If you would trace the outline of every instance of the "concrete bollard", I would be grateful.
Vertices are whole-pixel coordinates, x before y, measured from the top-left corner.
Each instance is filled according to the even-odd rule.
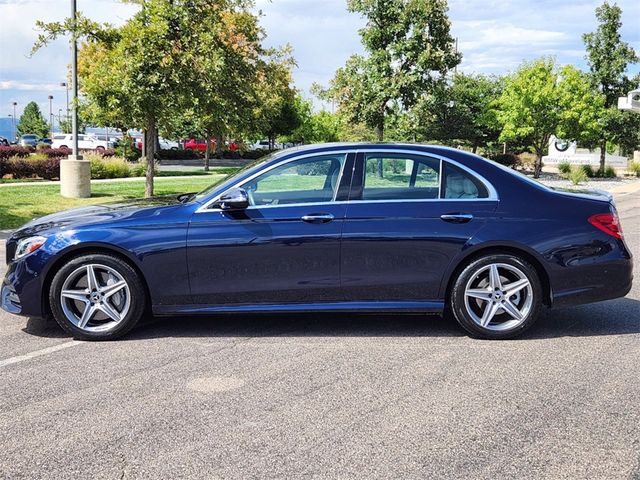
[[[83,160],[83,156],[75,156],[71,155],[66,159],[61,160],[60,165],[60,174],[61,196],[68,198],[87,198],[91,196],[91,163],[87,160]]]

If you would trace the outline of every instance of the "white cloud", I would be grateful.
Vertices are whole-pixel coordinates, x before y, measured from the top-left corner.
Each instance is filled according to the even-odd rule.
[[[562,63],[573,63],[585,69],[584,52],[581,35],[596,28],[594,10],[603,0],[450,0],[450,15],[453,35],[459,39],[459,47],[464,56],[460,70],[493,73],[504,73],[514,70],[522,61],[545,55],[553,55]],[[257,0],[255,6],[265,14],[260,21],[267,31],[267,45],[274,46],[289,43],[293,47],[298,66],[294,73],[297,86],[306,91],[313,82],[327,83],[338,67],[342,66],[349,56],[362,51],[358,31],[365,22],[357,14],[347,12],[346,0]],[[65,91],[58,83],[66,78],[69,53],[67,39],[60,39],[30,58],[28,54],[37,34],[33,26],[37,18],[49,21],[61,20],[69,14],[69,0],[0,0],[0,17],[2,21],[0,32],[0,116],[5,115],[11,101],[18,101],[23,107],[30,99],[47,105],[47,95],[54,95],[54,111],[65,105]],[[78,8],[94,20],[121,24],[136,10],[136,6],[113,0],[78,0]],[[623,38],[640,51],[640,2],[636,0],[617,0],[623,11]]]
[[[0,90],[10,90],[29,91],[33,91],[54,90],[60,87],[59,83],[55,83],[27,82],[12,80],[5,81],[0,81]]]

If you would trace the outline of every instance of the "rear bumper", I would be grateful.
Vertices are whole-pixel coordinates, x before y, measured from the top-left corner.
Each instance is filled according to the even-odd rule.
[[[565,284],[563,288],[552,288],[552,306],[555,307],[576,305],[590,303],[623,297],[628,294],[632,287],[633,277],[633,262],[631,258],[578,267],[578,271],[574,271],[572,275],[574,281]]]

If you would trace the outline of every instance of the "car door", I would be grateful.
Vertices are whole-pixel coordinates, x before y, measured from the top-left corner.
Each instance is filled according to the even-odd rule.
[[[424,301],[437,300],[443,275],[450,262],[493,213],[497,206],[497,195],[491,186],[463,167],[445,159],[412,153],[371,151],[358,154],[350,197],[343,229],[341,275],[343,291],[348,301]]]
[[[188,231],[187,251],[191,290],[194,303],[209,305],[238,304],[275,304],[329,302],[340,300],[340,238],[346,207],[346,201],[352,169],[347,163],[353,164],[353,155],[344,152],[299,157],[282,161],[236,186],[247,190],[251,206],[241,211],[224,211],[215,202],[194,214]]]

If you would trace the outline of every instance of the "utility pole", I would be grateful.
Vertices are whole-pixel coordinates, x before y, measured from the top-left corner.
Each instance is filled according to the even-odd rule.
[[[69,113],[70,113],[69,108],[69,87],[67,82],[62,82],[61,81],[60,86],[65,87],[66,93],[66,118],[67,126],[70,122]]]
[[[52,103],[52,101],[54,97],[51,95],[48,96],[49,102],[49,110],[50,130],[50,138],[54,137],[53,136],[54,125],[53,122]]]
[[[12,123],[13,131],[13,140],[15,141],[17,137],[16,120],[16,110],[17,102],[13,101],[15,102],[12,102],[13,108],[13,119]]]
[[[71,0],[71,16],[73,29],[71,34],[72,80],[72,151],[68,158],[60,162],[60,174],[61,196],[71,198],[85,198],[90,197],[91,193],[90,174],[90,161],[84,160],[78,149],[78,93],[77,70],[77,29],[76,0]]]

